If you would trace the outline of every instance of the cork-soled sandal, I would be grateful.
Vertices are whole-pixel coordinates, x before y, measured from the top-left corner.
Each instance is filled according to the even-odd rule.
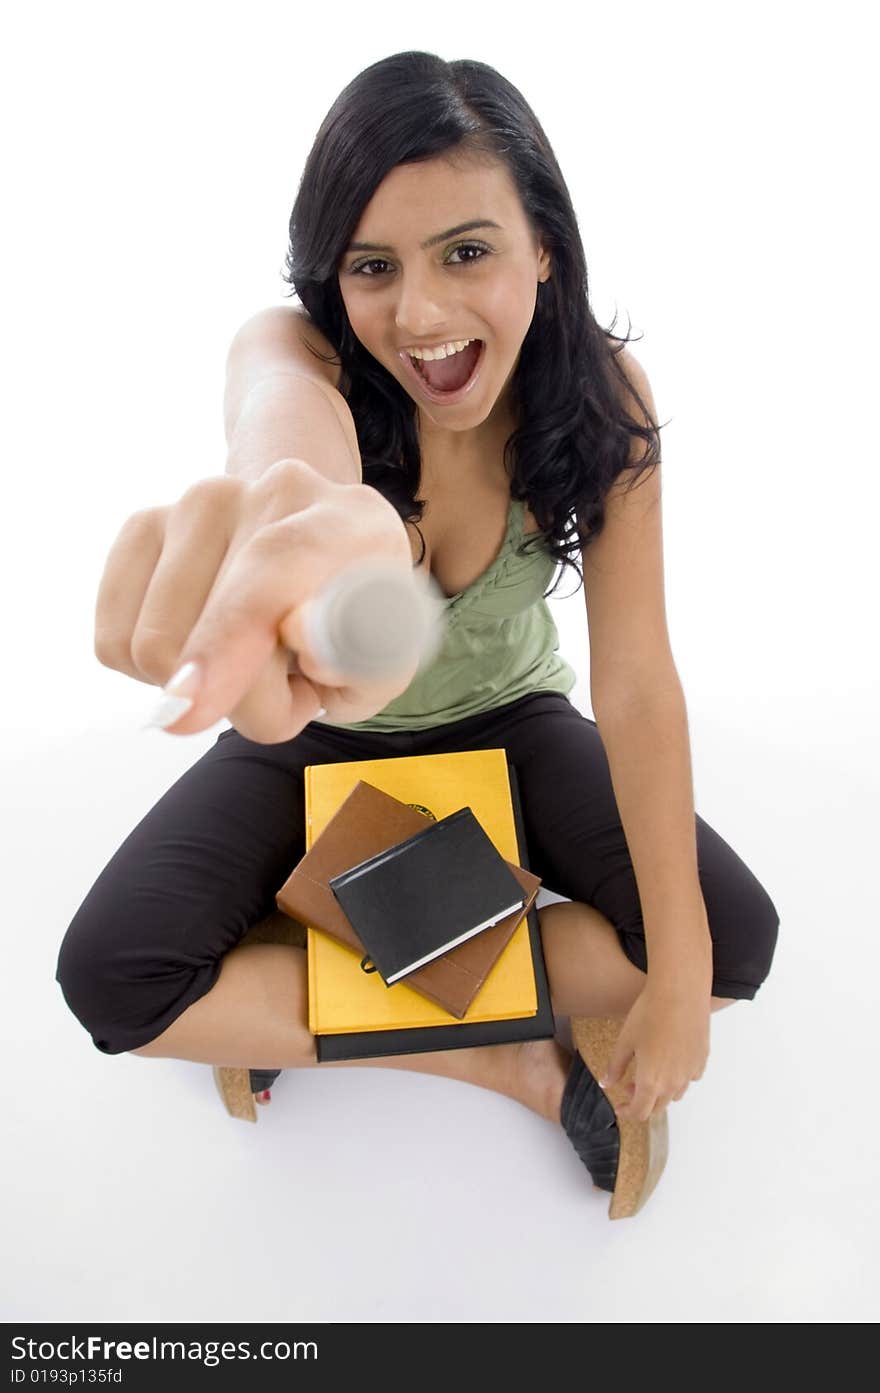
[[[257,1122],[257,1111],[254,1095],[270,1088],[282,1071],[278,1070],[250,1070],[242,1068],[215,1066],[212,1071],[217,1088],[230,1116],[255,1123]]]
[[[651,1195],[664,1169],[668,1153],[668,1119],[665,1107],[644,1122],[618,1118],[616,1109],[628,1103],[628,1092],[622,1082],[610,1086],[605,1092],[596,1081],[603,1076],[623,1024],[622,1018],[571,1018],[572,1038],[577,1050],[567,1081],[561,1108],[561,1121],[576,1151],[590,1173],[597,1188],[612,1192],[608,1215],[611,1220],[635,1216]]]
[[[215,1083],[229,1115],[238,1119],[256,1123],[257,1119],[257,1108],[251,1087],[249,1070],[245,1068],[214,1066],[212,1071]]]

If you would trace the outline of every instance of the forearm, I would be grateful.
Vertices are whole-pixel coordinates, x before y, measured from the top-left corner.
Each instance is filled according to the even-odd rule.
[[[698,873],[692,771],[685,697],[679,686],[677,691],[628,703],[624,709],[596,720],[606,754],[617,804],[636,878],[646,938],[649,975],[676,976],[686,970],[692,977],[712,982],[712,943]]]
[[[305,373],[284,371],[261,377],[247,393],[229,433],[226,473],[248,480],[256,479],[278,460],[290,457],[302,458],[325,477],[339,483],[361,483],[362,469],[353,417],[341,394],[328,384]]]

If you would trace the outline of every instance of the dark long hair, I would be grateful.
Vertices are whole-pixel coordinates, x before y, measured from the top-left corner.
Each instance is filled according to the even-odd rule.
[[[590,310],[585,254],[568,190],[546,135],[520,92],[492,67],[474,60],[446,61],[428,52],[410,51],[390,56],[364,69],[339,94],[321,125],[307,159],[291,216],[284,278],[335,350],[342,370],[340,384],[356,426],[365,482],[378,488],[404,519],[419,524],[425,502],[416,497],[422,473],[415,403],[396,380],[361,344],[352,331],[338,285],[337,270],[364,210],[381,181],[396,166],[454,153],[505,162],[533,232],[550,255],[550,279],[538,285],[537,304],[511,383],[520,422],[505,444],[504,459],[513,498],[525,499],[544,535],[536,539],[564,566],[572,566],[584,583],[578,555],[603,530],[606,494],[625,469],[632,487],[644,471],[659,464],[659,428],[616,359],[628,339],[601,328]],[[622,404],[630,392],[645,415],[634,420]],[[633,435],[646,442],[637,464],[630,464]]]

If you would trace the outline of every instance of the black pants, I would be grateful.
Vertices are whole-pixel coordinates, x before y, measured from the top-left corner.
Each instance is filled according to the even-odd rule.
[[[249,928],[276,910],[275,895],[305,851],[303,770],[306,765],[483,748],[505,748],[519,778],[530,866],[550,891],[596,907],[615,927],[626,955],[644,972],[648,966],[638,891],[598,729],[560,694],[536,693],[486,713],[424,731],[385,733],[351,732],[312,724],[290,741],[267,745],[249,741],[231,727],[161,798],[120,846],[81,904],[61,943],[56,975],[67,1003],[102,1052],[115,1055],[149,1043],[216,984],[223,955],[237,944]],[[767,892],[731,847],[697,815],[696,832],[699,877],[713,943],[713,995],[751,1000],[770,970],[780,919]]]

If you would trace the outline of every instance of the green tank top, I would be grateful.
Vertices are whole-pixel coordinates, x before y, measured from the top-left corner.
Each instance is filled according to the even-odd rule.
[[[419,730],[453,722],[516,700],[535,691],[554,691],[569,695],[577,680],[575,671],[558,653],[559,641],[557,629],[544,596],[558,564],[545,547],[530,542],[531,554],[521,555],[525,502],[511,498],[506,535],[496,559],[472,585],[446,600],[444,641],[433,660],[415,676],[407,689],[372,717],[356,723],[318,722],[345,729],[369,731]]]

